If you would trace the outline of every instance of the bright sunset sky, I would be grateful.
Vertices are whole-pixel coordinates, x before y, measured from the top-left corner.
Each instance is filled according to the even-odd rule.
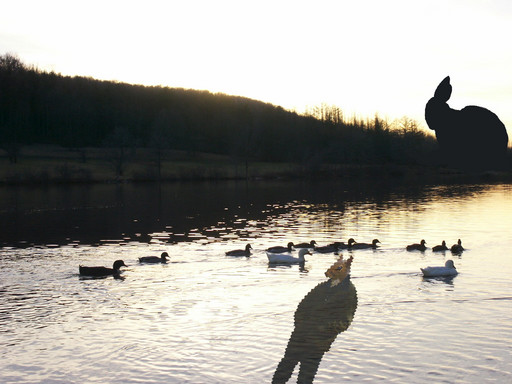
[[[348,116],[371,117],[376,113],[391,120],[406,115],[424,125],[424,106],[441,80],[450,74],[453,88],[451,107],[459,109],[469,104],[484,106],[496,113],[507,126],[512,140],[512,1],[506,0],[357,0],[292,0],[216,0],[74,1],[52,0],[0,0],[0,54],[14,53],[25,63],[67,75],[79,75],[131,83],[200,89],[249,97],[303,112],[305,108],[325,102],[339,106]]]

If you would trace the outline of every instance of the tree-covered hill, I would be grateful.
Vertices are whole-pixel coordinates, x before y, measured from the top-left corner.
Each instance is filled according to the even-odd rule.
[[[0,55],[0,145],[15,158],[19,146],[36,143],[53,144],[71,148],[94,147],[153,148],[156,152],[167,149],[228,155],[243,160],[286,162],[428,164],[436,147],[435,140],[418,129],[415,123],[405,118],[394,126],[376,117],[370,120],[345,120],[338,107],[319,106],[305,116],[276,106],[247,98],[187,89],[143,86],[81,77],[69,77],[27,66],[13,54]]]

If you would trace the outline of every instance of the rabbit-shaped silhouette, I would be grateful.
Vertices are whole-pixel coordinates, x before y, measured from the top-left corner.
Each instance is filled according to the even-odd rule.
[[[433,97],[427,102],[425,110],[425,119],[430,129],[435,130],[437,140],[443,154],[450,165],[466,168],[477,169],[503,168],[508,144],[508,136],[505,126],[495,114],[487,109],[477,106],[467,106],[460,110],[451,109],[447,103],[453,90],[448,75],[438,86]]]

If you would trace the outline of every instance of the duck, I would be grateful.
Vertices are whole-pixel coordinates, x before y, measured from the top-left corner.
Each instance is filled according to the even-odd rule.
[[[324,246],[314,247],[314,251],[320,253],[337,253],[339,248],[339,246],[335,243]]]
[[[437,245],[433,247],[432,246],[432,251],[435,252],[439,252],[448,250],[448,247],[446,246],[446,242],[443,240],[441,245]]]
[[[294,248],[298,249],[303,248],[314,248],[316,244],[317,244],[315,240],[311,240],[310,243],[301,243],[294,245]]]
[[[250,244],[246,244],[245,249],[242,250],[240,249],[228,251],[226,252],[226,256],[248,257],[250,257],[252,248]]]
[[[268,252],[273,253],[277,253],[290,252],[293,250],[294,246],[293,242],[289,242],[287,245],[287,247],[279,246],[274,246],[267,249],[265,250]]]
[[[458,243],[453,245],[452,245],[450,249],[452,253],[462,253],[464,251],[464,247],[463,249],[461,239],[458,239]]]
[[[305,255],[307,254],[311,255],[311,253],[308,249],[304,248],[299,250],[297,258],[289,254],[281,254],[277,253],[267,252],[267,256],[270,264],[300,264],[305,262]]]
[[[375,239],[371,242],[373,243],[357,243],[357,242],[351,245],[349,249],[374,249],[378,248],[377,243],[379,243],[381,242],[377,239]]]
[[[420,268],[422,272],[424,277],[428,277],[449,276],[453,276],[458,274],[458,272],[455,267],[454,264],[453,260],[449,259],[451,260],[447,260],[444,267],[432,267]]]
[[[416,244],[411,244],[406,246],[406,250],[409,251],[419,250],[420,251],[425,251],[426,249],[426,245],[425,247],[426,241],[422,239],[420,243],[421,244],[414,243]]]
[[[170,258],[167,252],[163,252],[160,257],[156,256],[150,256],[140,257],[139,260],[140,263],[165,263],[167,262],[167,258]]]
[[[355,242],[356,244],[356,241],[352,238],[351,238],[347,241],[347,245],[343,242],[335,242],[328,245],[330,245],[337,246],[338,250],[341,249],[350,249]]]
[[[79,274],[86,276],[92,276],[96,277],[114,275],[119,275],[120,271],[120,267],[126,266],[123,260],[116,260],[113,264],[113,268],[109,268],[102,266],[96,266],[90,267],[79,265]]]

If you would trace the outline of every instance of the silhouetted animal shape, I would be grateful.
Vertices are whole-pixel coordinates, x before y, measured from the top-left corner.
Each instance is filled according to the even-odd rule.
[[[357,291],[347,274],[341,282],[337,280],[337,271],[335,265],[326,272],[326,276],[334,276],[328,280],[319,284],[307,294],[299,304],[294,314],[295,326],[291,335],[283,357],[277,367],[273,377],[272,383],[286,383],[290,378],[297,364],[300,363],[300,367],[297,380],[298,383],[312,383],[319,367],[323,356],[328,350],[339,334],[349,328],[357,308]],[[340,263],[339,268],[344,268]]]
[[[338,250],[346,249],[350,249],[355,242],[356,244],[356,241],[352,238],[350,238],[346,244],[343,242],[336,242],[329,244],[336,247],[337,247]]]
[[[227,256],[246,257],[250,257],[251,255],[251,250],[252,248],[250,244],[246,244],[245,249],[243,250],[238,249],[238,250],[227,251],[226,254]]]
[[[440,252],[448,250],[448,247],[446,246],[446,242],[443,240],[441,245],[437,245],[432,248],[432,251],[435,252]]]
[[[140,263],[166,263],[168,258],[170,258],[167,252],[163,252],[160,257],[154,256],[148,256],[140,257],[139,260]]]
[[[451,249],[450,249],[452,253],[460,254],[461,253],[465,250],[464,249],[462,246],[461,238],[460,240],[459,238],[457,244],[452,245]]]
[[[320,253],[336,253],[338,252],[339,246],[336,244],[331,244],[329,245],[324,246],[320,246],[316,247],[315,245],[314,251]]]
[[[502,168],[504,164],[508,142],[508,136],[505,126],[495,114],[487,109],[477,106],[467,106],[460,110],[451,109],[447,103],[453,90],[448,75],[438,86],[433,97],[427,102],[425,110],[425,118],[429,128],[435,131],[437,140],[444,156],[450,164],[461,168],[483,169]]]
[[[298,249],[302,248],[306,248],[311,249],[315,247],[316,243],[316,241],[315,240],[311,240],[310,243],[301,243],[294,245],[294,248]]]
[[[105,276],[114,275],[114,276],[119,275],[121,266],[126,266],[122,260],[116,260],[113,264],[113,268],[109,268],[102,266],[96,266],[90,267],[79,265],[79,271],[80,275],[96,277],[101,277]]]
[[[355,243],[348,249],[355,249],[353,250],[360,249],[375,249],[379,246],[376,244],[381,242],[377,239],[375,239],[371,242],[373,243]]]
[[[406,246],[406,250],[409,251],[419,250],[420,251],[425,251],[427,247],[425,246],[426,242],[423,238],[419,244],[417,243],[411,244]]]
[[[290,252],[293,250],[294,246],[293,242],[289,242],[286,247],[280,246],[274,246],[266,249],[267,252],[273,253],[277,253]]]

